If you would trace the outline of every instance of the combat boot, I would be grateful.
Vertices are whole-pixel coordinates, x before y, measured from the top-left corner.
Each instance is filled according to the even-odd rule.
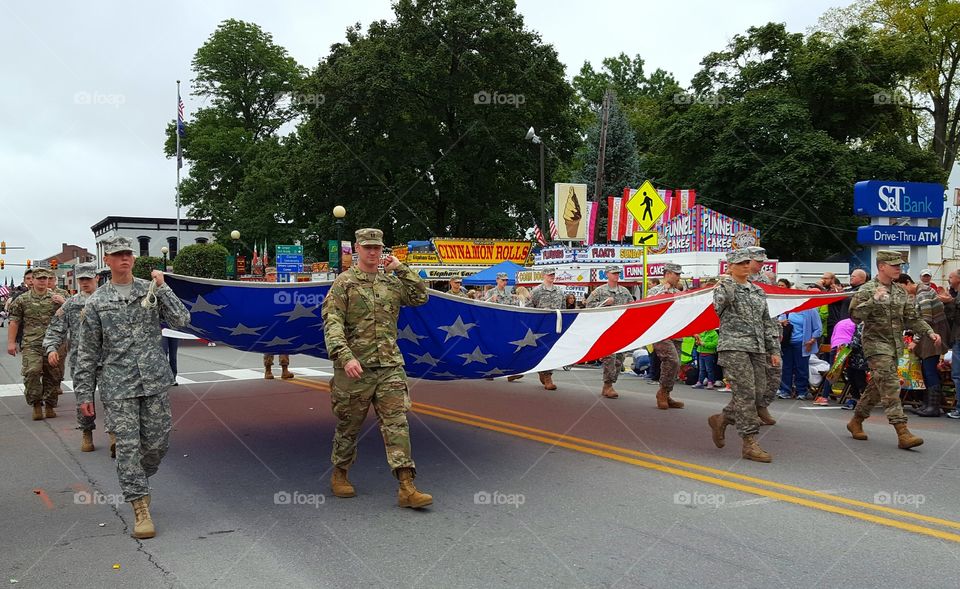
[[[82,433],[81,452],[91,452],[95,450],[94,446],[93,441],[92,431],[83,431]]]
[[[667,397],[668,408],[674,408],[679,409],[684,407],[684,402],[672,399],[672,398],[668,392]]]
[[[287,365],[283,365],[282,367],[282,371],[281,378],[284,379],[291,379],[295,377],[294,373],[292,373],[289,369]]]
[[[114,432],[109,432],[110,446],[109,445],[110,453],[110,458],[116,458],[116,438]]]
[[[923,444],[924,440],[920,437],[916,436],[909,431],[906,423],[900,423],[896,424],[893,424],[898,436],[898,447],[902,449],[909,449]]]
[[[43,410],[41,401],[33,404],[33,409],[32,420],[43,420]]]
[[[331,479],[331,488],[335,497],[346,498],[355,497],[356,495],[355,489],[348,479],[347,474],[347,470],[339,467],[334,467]]]
[[[53,406],[47,405],[44,409],[44,417],[45,419],[54,418],[57,416],[56,414]]]
[[[773,426],[777,423],[770,413],[767,407],[758,407],[757,410],[758,417],[761,425]]]
[[[865,418],[855,415],[854,415],[846,427],[854,439],[859,440],[867,440],[868,438],[862,427],[863,422]]]
[[[274,379],[274,375],[272,373],[272,369],[269,367],[265,367],[264,379],[270,380]]]
[[[507,377],[507,381],[510,382],[523,378],[523,377],[522,373],[521,375],[511,375]]]
[[[663,410],[669,409],[669,394],[662,388],[657,390],[656,396],[657,408]]]
[[[146,539],[155,537],[156,533],[154,524],[149,511],[149,494],[131,502],[134,511],[135,519],[134,530],[132,537],[139,539]]]
[[[399,479],[398,500],[399,507],[421,508],[432,504],[432,496],[417,490],[413,482],[414,476],[412,468],[399,468],[397,471],[397,478]]]
[[[725,430],[727,426],[734,423],[730,420],[726,419],[723,414],[716,414],[708,417],[708,423],[712,431],[713,442],[717,448],[723,448],[725,445]]]
[[[614,389],[612,383],[604,383],[602,389],[601,396],[606,398],[615,399],[619,397],[618,393]]]
[[[552,375],[548,374],[546,375],[541,375],[540,377],[541,381],[544,386],[545,390],[556,390],[557,386],[553,383],[552,379]]]
[[[742,457],[749,460],[760,462],[768,463],[772,461],[772,456],[761,448],[753,435],[747,435],[743,439]]]

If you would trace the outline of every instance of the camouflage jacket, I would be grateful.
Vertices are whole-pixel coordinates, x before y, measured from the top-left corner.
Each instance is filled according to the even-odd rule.
[[[453,296],[457,296],[465,298],[469,298],[468,292],[461,288],[458,292],[448,291],[447,290],[447,294],[449,294]]]
[[[731,277],[723,277],[714,288],[713,297],[714,309],[720,320],[718,351],[739,351],[780,355],[778,323],[770,316],[765,293],[757,286],[749,281],[744,284],[739,283]]]
[[[774,285],[774,282],[766,274],[766,273],[761,271],[761,272],[754,274],[750,275],[747,279],[751,282],[756,282],[768,285]]]
[[[540,284],[531,291],[531,300],[530,307],[542,309],[564,309],[565,294],[562,288],[556,285],[549,287],[544,284]]]
[[[325,343],[329,356],[337,368],[343,368],[351,359],[357,359],[363,367],[380,367],[403,366],[403,359],[397,344],[397,322],[401,306],[419,306],[427,302],[428,296],[426,286],[417,273],[402,263],[392,274],[363,272],[357,265],[337,276],[323,303],[322,313]]]
[[[43,342],[43,347],[46,354],[56,351],[65,341],[69,343],[68,359],[72,371],[75,370],[76,355],[83,309],[90,295],[79,293],[69,297],[56,313],[47,330]]]
[[[29,348],[42,351],[44,337],[48,327],[60,305],[54,302],[52,298],[54,292],[48,289],[43,295],[38,295],[32,290],[24,293],[16,298],[10,305],[9,314],[10,320],[20,322],[23,326],[22,348]]]
[[[673,294],[681,292],[680,290],[671,286],[667,282],[662,282],[648,291],[647,297],[651,297],[664,294]]]
[[[921,319],[914,302],[910,300],[906,291],[900,284],[896,283],[886,286],[887,294],[879,301],[875,299],[874,295],[878,287],[883,285],[875,278],[865,283],[853,296],[850,305],[850,316],[857,322],[863,322],[862,346],[864,357],[868,358],[873,355],[882,354],[897,357],[901,354],[904,346],[902,334],[905,329],[913,330],[915,336],[928,337],[933,331],[929,325]]]
[[[620,285],[613,289],[606,284],[597,288],[590,294],[585,303],[586,308],[594,308],[602,306],[607,298],[614,298],[613,305],[625,305],[634,302],[634,298],[628,289]]]
[[[173,328],[182,327],[190,321],[190,313],[169,286],[165,284],[156,289],[157,307],[145,309],[141,304],[147,294],[150,281],[134,278],[129,300],[122,297],[112,283],[107,283],[88,298],[83,310],[74,373],[74,385],[78,403],[94,402],[94,389],[99,386],[101,399],[106,401],[154,395],[163,392],[176,381],[161,345],[161,321]]]
[[[492,302],[506,305],[517,306],[521,305],[516,295],[508,293],[504,290],[493,288],[487,294],[484,300],[487,302]]]

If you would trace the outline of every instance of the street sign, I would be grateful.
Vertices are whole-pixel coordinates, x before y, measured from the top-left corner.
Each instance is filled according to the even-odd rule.
[[[236,260],[234,255],[228,254],[225,259],[225,273],[228,278],[233,278],[235,275],[235,264]]]
[[[288,255],[303,255],[303,246],[297,245],[276,245],[276,255],[278,256],[287,254]]]
[[[854,213],[861,216],[884,217],[941,218],[944,210],[944,186],[936,183],[903,182],[872,180],[857,182],[854,187]]]
[[[633,245],[637,246],[654,247],[658,245],[658,232],[654,231],[645,231],[643,232],[635,232],[633,235]]]
[[[857,242],[866,245],[904,245],[919,246],[938,245],[942,242],[940,228],[933,227],[897,226],[872,225],[859,227],[857,231]]]
[[[666,204],[650,181],[646,180],[629,200],[626,204],[627,209],[633,216],[642,231],[649,231],[666,210]]]
[[[281,264],[298,264],[302,263],[303,257],[302,255],[284,254],[280,254],[276,256],[275,261],[278,265]]]

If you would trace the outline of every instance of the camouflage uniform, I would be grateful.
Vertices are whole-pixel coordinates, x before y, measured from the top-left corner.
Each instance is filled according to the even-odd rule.
[[[723,410],[723,417],[729,422],[735,423],[739,435],[743,437],[756,435],[759,431],[759,422],[757,412],[757,399],[766,389],[766,366],[770,356],[779,353],[776,323],[770,316],[765,293],[753,283],[740,284],[730,277],[722,277],[714,289],[714,308],[720,320],[718,351],[718,362],[723,368],[732,390],[732,399]]]
[[[42,296],[31,290],[19,296],[11,303],[9,313],[11,321],[16,321],[24,327],[21,344],[22,358],[22,373],[25,388],[24,392],[27,405],[43,402],[47,407],[57,407],[62,375],[59,369],[50,365],[44,352],[43,341],[47,329],[60,305],[52,301],[53,292],[48,289]]]
[[[766,361],[766,380],[767,384],[762,393],[757,398],[757,408],[763,408],[768,407],[773,401],[782,378],[782,365],[774,366],[768,357]],[[752,275],[747,279],[751,282],[756,282],[772,286],[776,283],[762,271]],[[779,322],[775,322],[777,327],[777,336],[779,341],[782,335],[782,327]]]
[[[625,305],[634,302],[634,298],[628,289],[619,285],[615,288],[611,288],[606,284],[598,287],[590,294],[585,303],[587,308],[596,308],[602,306],[606,298],[614,298],[613,305]],[[608,385],[617,382],[619,375],[623,368],[625,354],[621,352],[603,358],[603,382]]]
[[[90,295],[78,292],[76,295],[70,296],[56,313],[47,330],[43,342],[43,347],[47,355],[57,351],[61,358],[59,363],[62,368],[68,361],[71,368],[71,377],[75,382],[76,363],[83,309]],[[81,403],[77,402],[76,413],[78,428],[83,431],[91,431],[96,429],[96,418],[84,416],[79,408]],[[66,358],[60,353],[64,346],[68,351]],[[107,431],[112,431],[107,423]]]
[[[565,297],[563,289],[557,285],[549,286],[544,283],[534,288],[531,292],[531,298],[530,307],[540,309],[545,309],[558,310],[564,308],[564,301]],[[539,372],[541,378],[548,376],[552,376],[553,370]]]
[[[190,321],[190,313],[167,284],[156,288],[157,307],[144,308],[141,304],[148,292],[150,281],[134,278],[128,298],[124,298],[113,283],[106,284],[88,298],[84,310],[74,376],[78,403],[93,403],[94,389],[99,388],[101,400],[116,438],[116,457],[118,477],[125,501],[131,502],[149,494],[148,478],[155,474],[168,447],[172,418],[167,390],[175,381],[170,365],[162,349],[160,323],[164,322],[174,329],[182,327]]]
[[[919,315],[914,302],[910,300],[904,288],[896,282],[886,287],[876,277],[861,286],[851,299],[850,316],[856,321],[863,323],[862,348],[870,370],[870,379],[855,408],[854,415],[863,419],[869,418],[872,409],[879,401],[883,406],[889,424],[905,424],[907,419],[903,411],[900,396],[900,383],[897,369],[898,359],[904,348],[902,334],[905,329],[910,329],[918,337],[929,337],[933,330]],[[879,286],[884,286],[888,293],[879,302],[874,296]]]
[[[668,393],[673,390],[680,367],[680,347],[683,340],[665,340],[654,343],[653,348],[661,363],[659,383],[661,388]],[[675,294],[681,292],[664,281],[649,290],[647,297],[651,297],[666,294]]]
[[[418,274],[402,263],[391,275],[380,273],[365,273],[357,264],[337,277],[324,300],[322,311],[325,343],[335,371],[331,384],[332,411],[337,420],[331,459],[336,468],[349,469],[356,459],[358,433],[372,403],[377,414],[386,450],[387,461],[395,476],[400,468],[415,469],[406,414],[411,406],[402,356],[397,345],[397,321],[401,306],[420,306],[428,301],[426,286]],[[349,378],[344,370],[345,365],[352,359],[359,360],[363,371],[359,379]]]
[[[458,292],[448,291],[448,294],[465,298],[469,298],[469,296],[467,292],[462,287]]]
[[[274,361],[274,354],[263,354],[263,361],[264,367],[268,370],[273,367]],[[289,366],[289,355],[285,354],[279,354],[279,364],[283,367]]]
[[[484,300],[490,302],[513,306],[519,306],[519,299],[513,294],[507,293],[505,289],[493,288],[487,294]]]

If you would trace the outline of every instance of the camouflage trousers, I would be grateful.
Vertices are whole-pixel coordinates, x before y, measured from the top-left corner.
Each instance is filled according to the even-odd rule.
[[[770,355],[764,353],[766,366],[766,385],[763,390],[761,395],[757,397],[757,408],[763,408],[768,407],[773,401],[780,384],[782,376],[782,364],[774,367],[770,361]]]
[[[732,391],[732,400],[723,408],[723,414],[727,421],[732,421],[736,426],[738,434],[742,437],[759,434],[759,420],[757,412],[757,401],[762,397],[767,386],[766,380],[768,355],[760,352],[720,351],[718,355],[718,363],[723,367],[724,375]]]
[[[274,354],[263,354],[263,361],[265,368],[272,368],[274,361]],[[281,366],[289,366],[289,355],[285,354],[279,354],[279,362]]]
[[[364,368],[359,379],[350,379],[341,368],[336,368],[331,384],[331,396],[332,410],[337,422],[333,441],[332,464],[347,470],[356,461],[358,436],[371,404],[376,413],[385,447],[388,464],[395,474],[398,468],[416,468],[412,456],[409,429],[406,413],[411,406],[406,377],[403,366]]]
[[[76,428],[82,431],[92,431],[96,429],[96,413],[93,417],[88,417],[82,414],[79,400],[76,401],[76,419],[78,427]],[[109,419],[105,412],[104,412],[106,432],[112,432]],[[74,364],[71,364],[71,378],[75,381],[73,374]]]
[[[58,403],[58,396],[60,392],[60,383],[62,379],[62,369],[49,364],[46,354],[39,348],[23,348],[22,353],[22,374],[24,381],[26,404],[31,405],[42,401],[47,407],[56,407]]]
[[[869,418],[872,409],[879,403],[883,406],[889,424],[907,423],[907,418],[903,411],[900,395],[900,382],[897,369],[897,360],[894,356],[882,355],[872,355],[867,360],[869,365],[870,379],[858,402],[854,411],[855,415],[864,418]]]
[[[108,423],[116,437],[116,463],[119,482],[125,501],[130,502],[150,493],[148,478],[155,475],[169,445],[169,437],[172,427],[172,415],[167,391],[151,396],[103,401]]]
[[[678,349],[677,343],[672,340],[664,340],[653,344],[654,353],[659,357],[661,363],[659,383],[661,389],[669,393],[673,390],[679,370],[680,365]]]
[[[618,353],[602,358],[602,379],[604,384],[612,384],[617,382],[620,373],[624,366],[624,361],[625,353]]]

